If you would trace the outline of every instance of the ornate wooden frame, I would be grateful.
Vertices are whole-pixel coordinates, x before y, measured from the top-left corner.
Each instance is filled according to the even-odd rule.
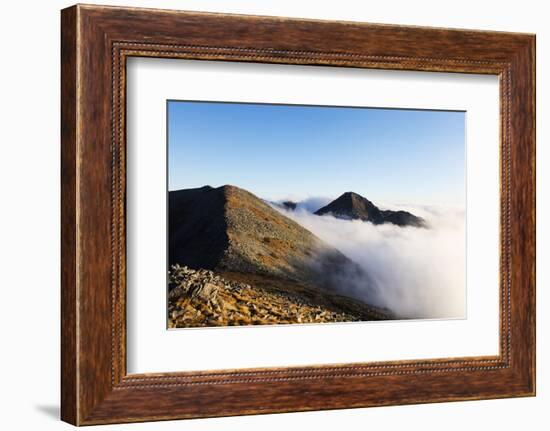
[[[76,425],[359,407],[535,395],[535,35],[398,26],[111,7],[77,5],[62,11],[61,45],[62,49],[62,153],[62,380],[61,419]],[[125,67],[128,56],[137,56],[369,68],[492,74],[500,76],[501,136],[501,210],[500,355],[493,357],[468,357],[428,360],[259,369],[127,375],[125,362]]]

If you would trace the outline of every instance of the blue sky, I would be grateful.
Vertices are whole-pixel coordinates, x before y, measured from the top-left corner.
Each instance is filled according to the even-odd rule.
[[[315,196],[336,197],[347,191],[354,191],[376,202],[426,204],[444,204],[463,205],[465,197],[465,112],[256,104],[168,101],[168,174],[169,190],[198,187],[205,185],[217,186],[231,184],[244,188],[265,199],[300,198]]]

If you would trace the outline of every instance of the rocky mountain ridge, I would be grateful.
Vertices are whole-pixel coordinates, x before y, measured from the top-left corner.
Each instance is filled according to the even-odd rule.
[[[261,274],[295,280],[310,281],[320,272],[359,271],[358,266],[337,250],[324,242],[308,230],[283,215],[262,200],[245,190],[234,186],[227,185],[218,188],[206,187],[176,191],[169,194],[169,256],[170,264],[187,265],[194,268]]]
[[[368,293],[370,279],[358,265],[332,246],[324,242],[312,233],[248,191],[229,185],[216,188],[206,187],[169,192],[169,265],[186,266],[193,270],[207,270],[230,281],[252,286],[248,300],[268,306],[266,298],[285,298],[289,305],[294,304],[299,309],[298,314],[304,316],[308,307],[320,307],[324,310],[343,313],[351,319],[368,320],[388,318],[389,313],[361,301],[354,300],[346,295],[346,279],[362,280],[361,289]],[[197,306],[202,296],[194,294],[194,290],[180,289],[178,298],[188,298],[187,304],[191,303]],[[227,293],[226,300],[234,294],[221,285],[220,290]],[[212,297],[214,290],[209,282],[205,289]]]

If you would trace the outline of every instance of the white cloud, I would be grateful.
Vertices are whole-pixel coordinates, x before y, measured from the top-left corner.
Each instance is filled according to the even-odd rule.
[[[386,205],[383,209],[403,209],[428,220],[430,228],[400,227],[391,224],[377,225],[357,220],[350,221],[338,219],[331,216],[318,216],[311,213],[327,202],[325,198],[310,198],[298,206],[297,211],[288,211],[280,208],[276,209],[306,228],[330,245],[338,249],[361,266],[375,284],[375,291],[365,288],[367,280],[347,280],[348,286],[342,286],[342,293],[350,294],[374,305],[388,308],[401,318],[462,318],[465,314],[466,287],[465,248],[465,213],[463,209],[452,207]]]

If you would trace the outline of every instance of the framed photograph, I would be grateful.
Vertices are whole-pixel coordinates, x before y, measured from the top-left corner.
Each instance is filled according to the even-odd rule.
[[[62,420],[82,425],[528,396],[535,395],[535,35],[524,34],[81,5],[62,10],[62,185]]]

